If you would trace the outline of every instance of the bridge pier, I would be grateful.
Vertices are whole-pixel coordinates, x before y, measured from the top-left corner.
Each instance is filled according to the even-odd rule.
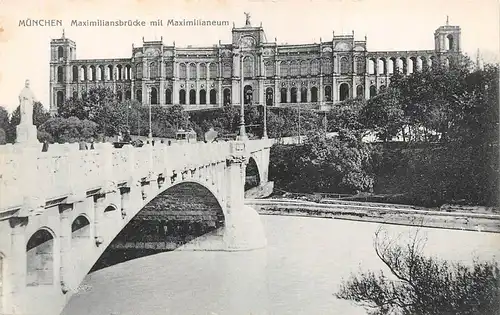
[[[245,154],[245,146],[243,142],[232,143],[231,154],[227,159],[226,177],[227,183],[227,200],[225,218],[225,225],[223,238],[227,250],[246,250],[262,248],[267,245],[267,241],[261,220],[256,210],[244,204],[244,190],[246,165],[248,158]]]

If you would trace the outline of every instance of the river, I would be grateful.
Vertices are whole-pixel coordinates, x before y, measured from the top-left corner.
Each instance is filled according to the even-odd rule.
[[[327,314],[366,314],[363,308],[356,306],[350,302],[336,299],[333,295],[342,279],[361,269],[384,269],[383,264],[376,258],[373,248],[373,237],[380,224],[340,220],[279,216],[261,216],[269,244],[265,249],[243,252],[194,251],[178,250],[140,258],[100,270],[87,276],[81,286],[81,290],[71,298],[61,315],[162,315],[171,314],[202,315]],[[470,262],[474,256],[484,259],[500,259],[500,234],[433,229],[421,229],[419,233],[428,238],[424,253],[450,260]],[[386,224],[385,229],[392,235],[407,234],[416,228]]]

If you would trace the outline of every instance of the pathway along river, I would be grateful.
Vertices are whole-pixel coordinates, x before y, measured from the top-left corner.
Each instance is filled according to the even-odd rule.
[[[349,302],[336,299],[333,295],[342,279],[360,270],[385,268],[376,257],[373,248],[373,236],[380,224],[372,223],[314,218],[279,216],[261,216],[268,239],[268,245],[265,249],[243,252],[185,251],[173,251],[137,259],[100,270],[87,276],[82,284],[80,292],[73,296],[62,315],[197,315],[332,314],[366,314],[365,310]],[[470,262],[474,256],[488,260],[494,258],[500,261],[500,234],[422,228],[421,233],[427,237],[426,254],[435,255],[443,259]],[[386,225],[385,229],[392,235],[414,231],[414,227]]]

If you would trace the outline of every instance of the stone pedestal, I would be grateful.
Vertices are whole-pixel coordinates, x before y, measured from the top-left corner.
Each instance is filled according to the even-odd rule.
[[[225,223],[223,239],[225,245],[225,249],[229,251],[258,249],[266,246],[267,242],[264,230],[258,214],[254,209],[245,205],[244,200],[245,166],[246,168],[247,159],[245,155],[245,142],[233,142],[231,145],[231,155],[227,159],[226,178],[228,186],[226,191],[227,201],[227,206],[225,216]]]
[[[225,249],[229,251],[237,251],[259,249],[267,246],[267,241],[260,217],[256,210],[243,204],[239,209],[232,209],[231,213],[226,216],[226,223],[223,238],[226,247]]]
[[[40,143],[37,138],[37,130],[36,126],[32,125],[25,124],[21,124],[16,127],[17,136],[16,134],[16,143],[27,145],[39,146],[41,144]]]

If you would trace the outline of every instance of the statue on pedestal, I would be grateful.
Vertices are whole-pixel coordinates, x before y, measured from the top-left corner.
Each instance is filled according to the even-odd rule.
[[[37,145],[40,144],[37,138],[37,130],[33,123],[33,111],[35,98],[33,93],[30,88],[29,80],[25,80],[25,86],[19,95],[20,119],[20,124],[16,127],[17,134],[16,139],[16,143],[29,144]]]
[[[25,80],[25,86],[22,90],[19,96],[20,108],[20,124],[24,124],[33,125],[33,105],[35,100],[34,95],[29,86],[30,85],[29,80]]]

